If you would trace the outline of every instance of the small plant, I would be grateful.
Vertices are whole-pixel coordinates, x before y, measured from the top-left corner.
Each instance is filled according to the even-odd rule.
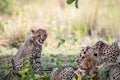
[[[61,65],[64,61],[65,63],[65,60],[61,58],[59,58],[55,55],[49,55],[52,57],[51,60],[51,61],[55,63],[57,65],[54,67],[58,67],[59,69],[63,69],[62,65]]]
[[[107,80],[107,73],[110,69],[110,66],[109,68],[108,66],[103,68],[99,71],[101,72],[100,75],[100,79],[103,80]]]
[[[4,71],[2,72],[5,73],[1,75],[0,73],[0,78],[8,80],[8,79],[11,80],[19,80],[17,79],[24,80],[46,80],[50,78],[50,74],[45,72],[42,72],[40,75],[35,73],[34,68],[34,63],[32,67],[27,61],[26,61],[26,65],[21,69],[23,70],[17,71],[16,71],[9,67],[12,67],[12,65],[8,63],[7,62],[2,65],[4,66],[2,66]],[[24,60],[27,60],[27,58],[23,58]]]
[[[59,40],[57,48],[58,46],[58,48],[65,43],[66,40],[63,38],[58,38]]]
[[[91,75],[87,75],[86,78],[90,80],[94,80],[92,79],[94,78],[96,74],[89,74]]]
[[[74,77],[73,76],[72,80],[82,80],[82,77],[80,75],[77,79]]]

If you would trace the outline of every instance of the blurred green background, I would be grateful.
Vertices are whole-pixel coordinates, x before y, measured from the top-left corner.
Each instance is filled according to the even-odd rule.
[[[68,64],[64,63],[65,62],[69,62],[71,63],[67,65],[76,65],[74,62],[77,54],[79,54],[81,47],[88,46],[86,45],[91,45],[97,41],[102,40],[110,44],[111,43],[115,40],[119,40],[120,38],[120,0],[79,0],[78,4],[79,8],[75,8],[75,4],[68,5],[65,0],[0,0],[0,53],[1,59],[2,59],[0,63],[2,63],[6,61],[6,57],[8,58],[11,57],[7,55],[14,55],[21,44],[25,41],[26,37],[30,34],[30,30],[32,29],[36,29],[41,28],[46,29],[48,32],[48,37],[43,47],[42,56],[43,54],[43,64],[42,62],[43,68],[44,68],[58,65],[58,61],[61,61],[63,64],[63,66]],[[54,59],[51,58],[54,57]],[[44,58],[47,57],[49,58]]]

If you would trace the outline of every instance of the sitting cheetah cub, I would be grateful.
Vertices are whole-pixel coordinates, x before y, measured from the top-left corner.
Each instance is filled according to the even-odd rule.
[[[34,59],[35,65],[35,70],[37,74],[40,74],[41,58],[42,44],[43,44],[47,37],[47,31],[43,29],[38,29],[36,30],[31,30],[31,36],[30,34],[24,43],[18,50],[16,54],[12,60],[11,59],[12,66],[13,64],[13,69],[16,70],[22,70],[23,66],[25,66],[26,63],[25,62],[23,59],[25,57],[27,57],[29,60],[30,65],[33,61]]]

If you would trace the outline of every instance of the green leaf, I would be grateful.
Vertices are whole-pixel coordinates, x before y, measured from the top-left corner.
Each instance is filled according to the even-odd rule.
[[[65,39],[64,38],[60,38],[59,40],[58,47],[59,47],[65,43]]]
[[[29,69],[25,69],[21,71],[18,72],[22,75],[26,73],[27,72],[28,72]]]
[[[58,61],[61,62],[65,62],[65,60],[60,58],[58,58]]]
[[[106,80],[106,74],[101,74],[100,76],[101,80]]]
[[[29,69],[23,69],[25,70],[19,71],[19,74],[21,74],[23,80],[26,76],[25,73],[28,72]]]
[[[74,57],[69,57],[69,61],[72,63],[74,63],[75,59]]]
[[[110,70],[110,67],[108,66],[106,67],[101,69],[101,73],[100,76],[101,80],[106,80],[107,77],[106,72]]]
[[[51,58],[51,62],[55,62],[55,59],[53,58]]]
[[[110,67],[106,67],[105,66],[104,71],[109,71],[110,69]]]
[[[22,74],[22,79],[24,79],[26,75],[24,74]]]
[[[1,66],[6,68],[9,67],[9,64],[7,63],[5,63]]]
[[[67,0],[67,4],[71,4],[75,1],[75,7],[78,8],[78,0],[71,0]]]
[[[40,75],[39,74],[35,74],[34,77],[35,79],[39,79],[40,77]]]
[[[8,75],[10,72],[10,70],[6,70],[5,73],[5,75]]]
[[[67,4],[71,4],[76,0],[67,0]]]
[[[82,76],[78,76],[77,80],[82,80]]]
[[[32,78],[30,78],[30,80],[35,80]]]
[[[56,58],[56,55],[52,54],[50,54],[51,57]]]
[[[78,8],[78,0],[76,0],[75,3],[75,7]]]
[[[87,75],[86,78],[90,79],[92,77],[89,75]]]
[[[76,80],[75,76],[74,78],[73,76],[72,80]]]
[[[95,77],[96,74],[91,74],[91,76],[90,74],[91,78]]]

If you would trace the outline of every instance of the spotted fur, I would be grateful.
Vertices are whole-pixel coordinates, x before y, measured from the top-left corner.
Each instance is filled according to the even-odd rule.
[[[113,44],[112,42],[112,45],[109,45],[101,41],[99,41],[91,48],[93,48],[94,54],[98,55],[97,58],[99,58],[100,64],[101,66],[101,64],[105,64],[116,63],[119,55],[120,54],[120,50],[117,42],[116,40]]]
[[[90,53],[87,53],[87,51],[85,51],[86,53],[83,58],[83,56],[82,55],[82,59],[80,55],[77,59],[78,67],[82,75],[83,76],[91,74],[93,74],[96,69],[96,65],[97,67],[99,60],[98,62],[97,58]]]
[[[16,54],[12,60],[11,61],[13,65],[13,69],[16,70],[23,70],[21,69],[25,66],[26,62],[24,59],[24,57],[27,57],[28,59],[28,61],[31,65],[34,61],[36,66],[35,65],[35,69],[36,73],[40,74],[41,59],[42,44],[43,44],[47,37],[47,33],[46,30],[42,29],[37,29],[39,30],[31,30],[31,32],[32,32],[30,36],[29,35],[25,42],[18,50]]]
[[[77,76],[74,72],[73,68],[72,67],[68,67],[62,70],[57,69],[59,68],[54,68],[51,74],[51,79],[49,80],[72,80],[72,78]]]
[[[107,66],[115,64],[119,65],[120,64],[116,62],[119,62],[119,58],[118,60],[120,54],[120,50],[118,44],[118,42],[115,42],[111,44],[113,45],[109,45],[101,41],[98,41],[94,46],[90,47],[86,47],[81,50],[80,54],[77,59],[78,66],[81,70],[82,74],[84,73],[88,73],[84,70],[86,69],[87,71],[87,68],[85,66],[85,58],[87,58],[86,55],[90,55],[95,57],[95,58],[98,62],[98,63],[96,67],[98,68],[98,69],[103,68],[106,66]],[[117,78],[120,78],[120,71],[119,67],[115,68],[111,68],[111,69],[109,73],[108,72],[109,78],[108,80],[118,80],[116,79],[120,80]],[[90,66],[90,63],[93,58],[91,58],[91,59],[87,61]],[[97,66],[100,66],[98,67]],[[84,68],[81,68],[82,67]]]

